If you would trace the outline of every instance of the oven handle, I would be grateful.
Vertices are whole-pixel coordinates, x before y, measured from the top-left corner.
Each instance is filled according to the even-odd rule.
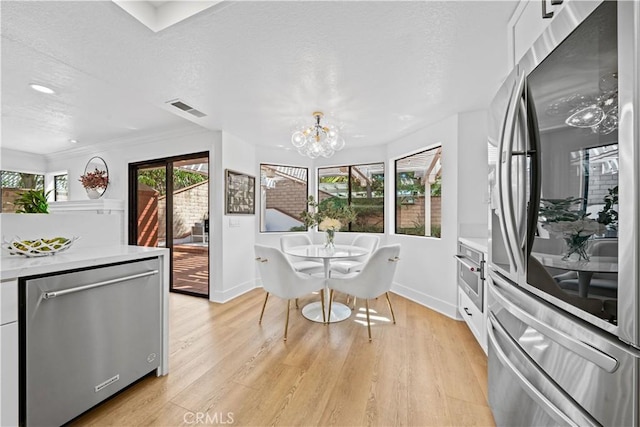
[[[518,307],[507,299],[499,290],[499,285],[496,281],[496,277],[492,276],[494,280],[493,293],[496,298],[502,307],[520,320],[563,347],[584,358],[595,364],[607,372],[612,373],[617,370],[619,363],[616,359],[589,345],[564,333],[537,319],[526,311]]]
[[[469,270],[474,273],[481,275],[482,271],[482,267],[475,264],[469,263],[464,260],[468,259],[465,256],[461,255],[454,255],[458,262],[464,266]]]
[[[495,335],[494,330],[498,332],[503,338],[512,344],[512,349],[517,355],[530,361],[537,370],[537,365],[525,354],[522,351],[500,324],[492,313],[489,313],[488,337],[491,344],[499,361],[511,371],[515,376],[520,384],[530,397],[543,408],[550,410],[555,415],[556,420],[561,421],[567,425],[578,427],[579,426],[600,426],[591,416],[584,414],[582,409],[573,402],[571,398],[567,396],[565,392],[556,387],[556,391],[566,398],[567,402],[582,416],[579,424],[573,420],[552,402],[525,377],[508,357],[498,343]],[[539,371],[550,381],[547,374],[542,371]]]

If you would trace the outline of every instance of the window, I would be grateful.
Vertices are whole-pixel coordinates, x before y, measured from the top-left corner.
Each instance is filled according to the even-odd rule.
[[[396,201],[395,208],[396,216],[395,233],[420,236],[441,237],[441,175],[442,171],[441,164],[442,146],[437,146],[427,150],[399,159],[395,161],[395,185]]]
[[[353,207],[357,215],[357,219],[346,227],[342,226],[341,231],[384,233],[384,163],[369,164],[323,168],[318,168],[318,195],[317,200],[321,203],[331,198],[337,206],[341,203],[347,204]]]
[[[2,210],[0,211],[7,213],[15,212],[15,207],[13,203],[23,191],[35,189],[36,190],[40,190],[44,189],[44,175],[7,171],[0,171],[1,179],[1,197],[0,195]]]
[[[611,236],[616,234],[618,223],[618,175],[619,159],[618,144],[609,144],[570,152],[570,160],[575,172],[571,177],[571,184],[574,189],[574,194],[580,194],[578,210],[585,212],[591,218],[605,225]]]
[[[67,173],[62,175],[54,175],[54,201],[64,201],[68,200],[68,177]]]
[[[307,229],[301,218],[301,213],[307,210],[308,180],[308,168],[303,168],[277,165],[261,164],[260,169],[261,224],[260,228],[262,232],[306,231]]]

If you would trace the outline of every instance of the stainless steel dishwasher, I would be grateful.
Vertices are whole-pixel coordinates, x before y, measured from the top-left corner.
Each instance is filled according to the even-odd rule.
[[[120,390],[158,368],[161,357],[161,285],[158,259],[154,258],[59,274],[21,279],[19,292],[20,316],[19,320],[20,350],[20,424],[30,426],[52,426],[66,423]]]

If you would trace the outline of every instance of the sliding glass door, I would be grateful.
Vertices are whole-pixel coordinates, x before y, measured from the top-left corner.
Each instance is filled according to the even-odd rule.
[[[189,155],[145,161],[129,165],[129,242],[134,245],[169,248],[171,252],[171,291],[205,297],[209,296],[209,162],[208,153],[198,153]]]

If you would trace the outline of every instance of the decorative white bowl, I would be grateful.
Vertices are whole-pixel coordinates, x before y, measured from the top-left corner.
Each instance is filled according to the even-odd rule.
[[[43,238],[32,240],[21,239],[16,236],[12,241],[3,241],[3,247],[8,250],[11,255],[22,255],[28,257],[37,257],[53,255],[69,248],[79,237],[66,238],[66,237]]]

